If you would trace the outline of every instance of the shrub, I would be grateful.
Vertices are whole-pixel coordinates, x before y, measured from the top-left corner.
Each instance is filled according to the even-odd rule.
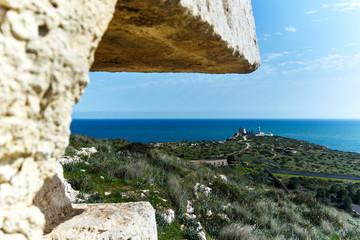
[[[300,221],[300,217],[291,207],[291,205],[285,204],[285,206],[281,207],[279,210],[279,218],[285,222],[288,222],[295,223]]]
[[[353,196],[353,198],[352,199],[355,204],[360,204],[360,189],[358,189]]]
[[[157,176],[157,169],[151,166],[149,163],[142,159],[141,160],[137,159],[138,160],[133,160],[129,161],[126,163],[118,165],[114,168],[113,166],[114,176],[116,177],[130,183],[132,180],[136,180],[136,185],[140,186],[154,183],[155,180]]]
[[[288,183],[287,186],[287,188],[291,190],[295,190],[298,189],[298,188],[300,184],[300,182],[298,178],[291,178]]]
[[[350,196],[347,196],[343,197],[341,205],[341,209],[342,208],[347,211],[352,211],[352,198],[351,200]]]
[[[161,214],[157,213],[155,214],[157,215],[155,215],[157,227],[160,228],[165,227],[169,225],[166,221]]]
[[[222,229],[219,235],[219,239],[226,240],[256,240],[260,239],[260,238],[253,234],[253,228],[250,226],[246,225],[242,225],[238,223],[234,223]]]
[[[76,177],[72,177],[69,179],[68,180],[71,185],[75,190],[79,190],[85,192],[90,192],[93,190],[94,184],[92,180],[91,181],[91,176],[87,175],[83,175]]]
[[[146,144],[139,142],[135,142],[128,144],[118,150],[125,151],[126,151],[145,154],[150,150],[150,146],[147,144]]]
[[[151,164],[161,168],[162,169],[167,172],[179,175],[183,177],[190,171],[185,167],[190,168],[194,166],[194,164],[189,164],[186,160],[182,160],[175,157],[170,156],[163,154],[153,153],[149,153],[148,155],[149,161]]]
[[[82,147],[92,147],[94,144],[94,138],[91,138],[83,135],[73,134],[72,134],[69,141],[71,146],[72,146],[76,149],[80,149]]]
[[[70,163],[68,164],[63,165],[63,171],[66,172],[79,172],[81,168],[79,164]]]
[[[113,153],[109,152],[99,152],[94,154],[88,159],[89,167],[88,165],[89,171],[89,173],[98,174],[105,174],[113,176],[117,166],[121,163],[122,159],[122,158]]]
[[[239,160],[240,162],[240,158],[236,155],[229,155],[227,158],[228,164],[234,164],[238,162]]]
[[[308,220],[313,224],[317,226],[321,226],[322,222],[325,221],[334,222],[334,219],[328,213],[321,209],[317,208],[314,208],[309,211],[305,212],[302,213],[303,217]]]
[[[239,190],[235,184],[229,183],[222,180],[218,178],[216,178],[211,185],[213,193],[219,196],[225,197],[231,201],[245,200],[249,197],[245,195],[247,194],[242,194]]]
[[[249,207],[245,205],[246,206],[243,206],[238,203],[234,203],[232,204],[233,208],[231,208],[231,210],[229,214],[232,219],[236,221],[241,221],[247,223],[249,223],[252,217],[252,214],[250,210],[249,212]]]
[[[222,228],[228,224],[230,223],[221,216],[226,216],[223,214],[213,214],[213,215],[204,219],[206,221],[202,221],[202,223],[208,234],[209,234],[217,239],[221,239],[222,238],[217,238]]]
[[[181,182],[180,184],[181,179],[176,175],[172,174],[169,174],[167,184],[167,188],[172,202],[176,207],[177,209],[181,209],[185,207],[186,202],[187,198],[187,194],[185,190],[183,188]]]
[[[194,227],[186,227],[183,233],[183,237],[188,240],[202,240],[202,239]]]
[[[72,156],[76,155],[76,149],[72,146],[69,145],[66,149],[64,155],[67,156]]]
[[[311,194],[303,192],[299,194],[296,194],[292,199],[293,202],[299,205],[304,204],[309,207],[312,208],[317,207],[318,205],[318,204]]]
[[[320,189],[317,191],[316,198],[320,200],[321,202],[326,203],[328,202],[327,193],[325,189]]]
[[[97,150],[98,151],[103,153],[107,153],[111,152],[112,148],[111,143],[106,140],[103,141],[98,143],[97,143],[95,147]]]
[[[101,203],[102,201],[102,197],[100,193],[98,192],[93,193],[95,194],[91,194],[87,200],[88,203]]]
[[[185,224],[187,220],[185,215],[182,209],[178,210],[180,211],[177,211],[176,215],[176,219],[180,222],[178,223]]]

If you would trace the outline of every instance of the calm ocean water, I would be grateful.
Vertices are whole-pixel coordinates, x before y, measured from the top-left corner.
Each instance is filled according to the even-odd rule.
[[[106,138],[110,139],[117,138],[122,138],[131,141],[140,141],[145,143],[154,142],[163,142],[187,140],[199,141],[202,140],[225,140],[241,127],[245,128],[249,131],[257,131],[258,126],[261,126],[261,130],[266,133],[302,140],[326,146],[332,149],[356,152],[360,153],[360,120],[234,120],[236,119],[227,120],[164,120],[87,120],[74,119],[71,125],[71,132],[98,138]]]

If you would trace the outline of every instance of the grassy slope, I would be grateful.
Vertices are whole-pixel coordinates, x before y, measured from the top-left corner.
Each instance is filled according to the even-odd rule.
[[[175,142],[158,144],[158,149],[163,152],[169,154],[173,154],[184,159],[201,159],[226,158],[233,155],[240,164],[247,163],[253,166],[264,165],[270,167],[300,171],[304,171],[330,173],[353,175],[360,175],[360,154],[356,153],[338,151],[329,149],[323,146],[293,139],[275,136],[276,137],[262,137],[248,136],[246,142],[250,144],[250,148],[245,150],[245,141],[242,141],[241,138],[228,141],[223,144],[207,142]],[[296,153],[291,153],[291,151],[296,151]]]
[[[81,191],[80,195],[91,194],[87,202],[123,202],[145,200],[149,201],[159,214],[172,207],[176,213],[176,221],[169,225],[157,214],[159,239],[198,239],[195,222],[200,221],[205,230],[209,239],[344,239],[359,239],[358,222],[353,220],[349,215],[328,206],[313,198],[314,193],[325,186],[330,186],[326,180],[314,180],[312,186],[307,179],[293,182],[292,178],[287,178],[285,182],[294,187],[291,195],[286,194],[274,184],[271,178],[261,170],[261,166],[271,163],[281,163],[285,159],[291,158],[296,164],[295,156],[279,150],[296,149],[304,158],[309,159],[315,155],[319,157],[322,153],[331,155],[332,152],[322,147],[303,142],[299,143],[289,139],[279,138],[250,139],[251,147],[245,151],[246,143],[234,141],[222,144],[209,142],[198,142],[193,146],[191,142],[162,144],[157,149],[141,144],[131,144],[123,140],[100,140],[77,135],[73,135],[65,155],[75,155],[75,149],[95,146],[99,152],[85,159],[88,163],[68,164],[64,166],[65,178],[77,189]],[[229,152],[235,156],[234,166],[222,168],[193,164],[172,155],[175,154],[187,158],[201,159],[206,158],[226,158]],[[189,220],[184,216],[187,200],[192,201],[197,220]],[[197,182],[213,188],[209,197],[201,189],[198,198],[194,195],[194,186]],[[345,183],[331,182],[339,190],[347,187]],[[226,175],[229,181],[224,181],[219,178],[220,174]],[[338,158],[350,158],[349,155],[336,154]],[[331,160],[326,160],[327,164],[331,165]],[[330,196],[337,198],[336,192]],[[347,169],[352,167],[345,164]],[[104,193],[111,192],[110,196]],[[312,152],[308,157],[307,152]]]

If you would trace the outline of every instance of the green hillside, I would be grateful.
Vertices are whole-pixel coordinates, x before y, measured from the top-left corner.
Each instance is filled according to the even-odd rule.
[[[298,170],[353,174],[360,174],[355,163],[360,154],[346,153],[329,150],[322,146],[280,137],[249,137],[247,141],[236,139],[225,142],[185,142],[142,144],[129,142],[121,139],[103,140],[72,134],[65,156],[76,156],[76,151],[84,147],[94,147],[99,151],[89,157],[80,156],[85,162],[67,164],[63,165],[65,177],[76,190],[80,190],[79,196],[88,202],[107,203],[137,201],[149,201],[156,210],[159,239],[200,239],[199,221],[208,239],[360,239],[359,219],[351,210],[351,204],[360,202],[360,184],[354,181],[346,181],[288,176],[284,175],[280,178],[290,191],[288,195],[264,170],[264,166]],[[230,166],[216,168],[211,165],[188,162],[197,159],[224,159],[229,159]],[[164,220],[164,213],[169,209],[175,210],[175,220],[170,225]],[[193,211],[189,211],[190,206],[188,200],[192,203]]]

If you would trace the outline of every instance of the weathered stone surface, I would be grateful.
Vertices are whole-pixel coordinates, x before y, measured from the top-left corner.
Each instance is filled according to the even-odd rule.
[[[175,213],[173,209],[169,209],[167,210],[163,213],[160,214],[168,224],[170,224],[175,221]]]
[[[73,209],[70,202],[75,202],[77,199],[78,191],[73,190],[70,184],[65,181],[63,174],[63,169],[60,163],[56,163],[56,174],[51,178],[47,178],[44,183],[42,187],[36,195],[33,201],[34,205],[38,207],[44,215],[46,220],[45,225],[44,232],[50,232],[58,223],[64,221],[72,213]]]
[[[97,46],[111,19],[116,6],[116,13],[96,55],[96,62],[91,69],[106,71],[178,72],[235,73],[247,73],[255,70],[260,64],[250,0],[146,0],[142,1],[90,0],[0,0],[0,239],[40,239],[46,222],[47,226],[57,223],[49,221],[49,216],[62,216],[63,211],[70,211],[68,202],[59,195],[56,201],[44,193],[40,192],[41,200],[34,202],[45,212],[49,213],[46,219],[39,209],[33,205],[33,199],[47,178],[53,178],[55,171],[55,162],[63,153],[68,142],[72,105],[78,101],[88,81],[88,70],[92,64]],[[94,221],[100,221],[89,213]],[[54,188],[60,185],[50,183]],[[116,212],[115,208],[107,213]],[[64,213],[64,220],[69,217]]]
[[[129,239],[136,240],[156,240],[157,236],[155,216],[155,211],[149,202],[137,202],[135,203],[109,204],[73,204],[74,212],[74,216],[70,219],[60,224],[49,234],[44,236],[44,240],[80,239],[93,240],[97,239],[108,240],[125,240]]]
[[[45,222],[44,216],[37,207],[32,205],[33,199],[43,184],[45,178],[54,176],[55,160],[61,156],[68,142],[72,105],[79,100],[84,88],[88,82],[88,70],[93,61],[93,55],[102,35],[105,31],[113,13],[115,0],[70,0],[66,1],[50,0],[0,0],[0,134],[0,239],[7,239],[13,238],[41,239]]]
[[[117,72],[121,71],[132,72],[191,72],[214,73],[248,73],[256,70],[259,65],[260,61],[255,30],[255,25],[252,12],[251,0],[153,0],[123,1],[119,0],[116,5],[116,13],[95,54],[95,61],[91,69],[93,71],[102,71]]]

